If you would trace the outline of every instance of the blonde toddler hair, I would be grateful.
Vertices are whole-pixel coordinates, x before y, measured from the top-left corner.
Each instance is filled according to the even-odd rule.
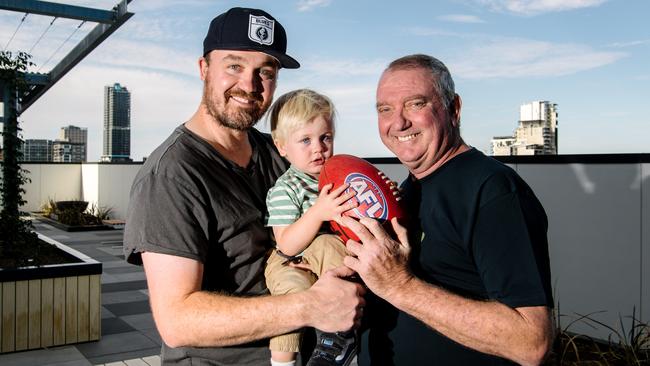
[[[285,142],[289,134],[311,122],[316,117],[321,116],[330,121],[332,125],[332,131],[334,134],[334,125],[335,109],[333,103],[329,98],[310,89],[299,89],[287,93],[281,96],[273,105],[269,115],[271,127],[271,133],[274,141],[278,141]]]

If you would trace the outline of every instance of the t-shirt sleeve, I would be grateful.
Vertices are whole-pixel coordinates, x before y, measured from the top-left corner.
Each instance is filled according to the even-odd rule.
[[[295,193],[287,185],[277,184],[268,191],[266,202],[267,208],[267,213],[265,222],[266,226],[286,226],[291,224],[298,220],[301,215],[300,205],[297,201]]]
[[[512,307],[553,305],[550,283],[550,275],[547,238],[547,220],[542,206],[527,186],[514,183],[511,177],[497,176],[489,179],[484,187],[483,193],[488,192],[489,200],[481,202],[476,220],[472,246],[474,256],[478,270],[490,298]]]
[[[131,191],[124,236],[124,250],[127,261],[136,264],[141,264],[140,253],[147,251],[184,257],[204,262],[207,255],[208,242],[207,237],[207,232],[209,224],[206,204],[202,201],[198,195],[181,182],[170,177],[152,175],[144,178],[135,184]]]

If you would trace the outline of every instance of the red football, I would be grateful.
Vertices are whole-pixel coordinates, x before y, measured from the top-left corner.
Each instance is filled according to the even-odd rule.
[[[350,199],[359,202],[356,208],[342,214],[355,218],[367,217],[374,218],[386,225],[387,231],[392,232],[390,221],[394,216],[402,222],[406,215],[401,203],[398,189],[392,181],[383,173],[370,163],[363,159],[350,155],[341,154],[333,156],[326,161],[321,170],[319,177],[319,189],[328,184],[333,184],[332,190],[344,184],[351,185],[346,191],[355,190],[356,196]],[[330,221],[330,225],[333,231],[345,242],[349,239],[359,241],[358,237],[348,228],[340,225],[334,221]]]

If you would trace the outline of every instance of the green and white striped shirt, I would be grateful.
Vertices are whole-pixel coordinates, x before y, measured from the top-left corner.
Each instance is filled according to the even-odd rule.
[[[266,226],[288,226],[296,221],[315,203],[318,196],[318,181],[305,173],[298,170],[292,166],[282,175],[278,178],[274,186],[268,191],[266,200],[267,210],[267,215],[265,221]]]

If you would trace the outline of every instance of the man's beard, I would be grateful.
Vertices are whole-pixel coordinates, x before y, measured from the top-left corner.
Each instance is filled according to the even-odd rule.
[[[215,101],[213,93],[206,82],[204,86],[203,101],[210,115],[221,125],[225,127],[240,131],[246,131],[253,127],[262,117],[268,108],[268,102],[265,106],[263,102],[263,97],[258,93],[247,93],[241,90],[229,90],[224,93],[224,98],[220,101]],[[227,109],[226,105],[231,96],[236,96],[245,98],[254,101],[254,105],[249,108],[241,108],[235,107]]]

